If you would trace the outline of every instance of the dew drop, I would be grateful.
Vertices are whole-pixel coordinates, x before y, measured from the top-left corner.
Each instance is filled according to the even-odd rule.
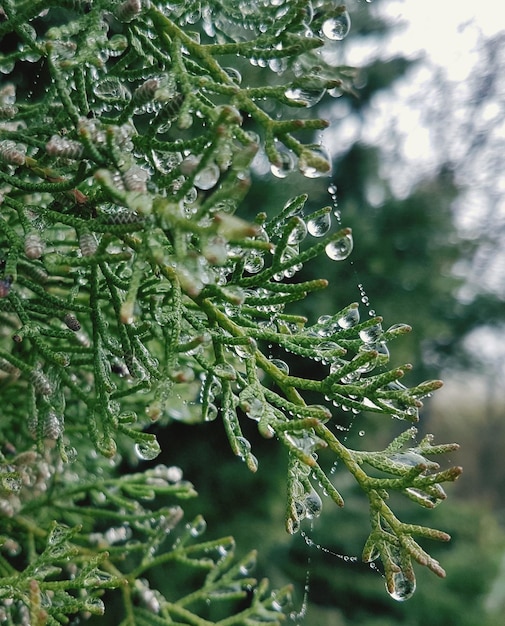
[[[318,493],[313,489],[312,489],[310,493],[306,495],[304,502],[306,512],[306,516],[309,520],[320,515],[322,510],[322,501]]]
[[[207,409],[207,411],[205,417],[205,421],[214,421],[217,417],[218,413],[218,409],[217,408],[213,403],[209,403]]]
[[[293,245],[297,244],[305,238],[307,234],[307,226],[304,221],[300,218],[296,218],[297,222],[294,227],[291,231],[288,238],[288,244]]]
[[[359,311],[357,307],[355,308],[351,308],[345,312],[345,314],[340,317],[337,321],[338,325],[343,328],[347,329],[352,327],[359,323],[360,317]]]
[[[359,333],[359,337],[363,342],[368,344],[377,342],[383,333],[383,330],[381,324],[376,324],[367,328],[360,330]]]
[[[352,251],[353,247],[353,239],[351,234],[346,234],[340,238],[327,244],[325,251],[328,257],[333,260],[338,261],[346,259]]]
[[[299,103],[307,107],[312,107],[320,101],[326,92],[326,89],[319,86],[313,87],[308,86],[304,87],[293,87],[286,90],[285,94],[286,98],[294,102]]]
[[[406,577],[404,573],[401,571],[393,575],[393,585],[391,589],[386,585],[387,590],[390,596],[395,600],[401,602],[408,600],[414,594],[416,587],[416,582]]]
[[[194,181],[195,187],[196,187],[202,190],[208,190],[215,186],[215,185],[219,179],[220,173],[219,167],[215,163],[211,163],[196,174]]]
[[[289,368],[288,364],[284,361],[279,359],[270,359],[270,363],[274,365],[285,374],[288,375],[289,373]]]
[[[236,69],[232,67],[225,67],[223,69],[228,76],[232,81],[238,85],[241,84],[242,80],[242,76],[240,72]]]
[[[290,152],[284,150],[278,152],[279,156],[279,162],[271,164],[270,168],[273,175],[281,179],[285,178],[294,170],[295,166],[295,159],[294,155]]]
[[[70,533],[71,529],[67,526],[62,524],[58,524],[51,530],[48,536],[47,541],[48,545],[55,546],[61,543],[66,539],[67,539]]]
[[[263,257],[259,254],[254,252],[252,252],[247,255],[245,259],[244,268],[248,273],[253,274],[257,273],[263,269],[264,265],[264,261]]]
[[[193,537],[197,537],[203,534],[207,528],[207,524],[204,518],[199,516],[190,524],[188,524],[188,528],[191,536]]]
[[[134,448],[137,456],[140,460],[146,460],[146,461],[155,459],[161,452],[161,448],[157,440],[154,438],[146,441],[136,443]]]
[[[351,25],[351,20],[347,10],[343,10],[340,14],[324,21],[322,25],[322,31],[325,37],[332,41],[341,41],[348,35]]]
[[[300,156],[298,164],[299,171],[306,177],[311,179],[329,175],[331,172],[331,158],[327,150],[322,146],[318,146],[309,150],[303,150]]]
[[[321,237],[325,235],[329,230],[331,226],[331,217],[330,213],[325,213],[313,219],[309,219],[307,223],[307,229],[310,234],[315,237]]]

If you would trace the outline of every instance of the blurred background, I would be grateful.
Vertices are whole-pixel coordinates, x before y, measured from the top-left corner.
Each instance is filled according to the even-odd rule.
[[[434,433],[438,442],[458,441],[462,447],[447,462],[464,466],[463,478],[447,488],[449,499],[432,512],[399,500],[394,504],[402,519],[443,529],[453,536],[451,544],[425,546],[448,571],[444,581],[418,567],[418,590],[408,603],[396,603],[385,592],[381,574],[360,563],[360,553],[369,528],[366,503],[343,472],[335,471],[335,482],[347,501],[342,511],[328,502],[322,517],[304,530],[316,546],[309,546],[302,536],[288,537],[283,530],[285,457],[275,446],[249,433],[261,466],[254,477],[229,452],[217,422],[198,426],[207,431],[194,438],[191,427],[174,423],[165,446],[167,457],[175,458],[201,493],[194,510],[205,512],[210,536],[235,535],[241,553],[259,546],[259,575],[268,575],[274,584],[295,583],[295,611],[303,612],[292,621],[309,626],[502,626],[505,607],[505,508],[503,502],[505,471],[505,176],[505,27],[495,0],[469,1],[351,0],[347,4],[352,23],[349,35],[330,50],[336,64],[357,67],[353,95],[335,91],[311,106],[306,115],[330,118],[332,126],[316,137],[333,156],[332,176],[309,181],[295,172],[281,179],[273,179],[261,155],[256,162],[257,183],[248,198],[251,215],[263,210],[272,215],[292,195],[309,192],[308,211],[332,204],[336,223],[353,228],[355,247],[350,258],[341,264],[320,259],[304,268],[304,278],[327,276],[331,287],[308,300],[305,313],[311,321],[361,299],[362,317],[372,310],[384,317],[386,326],[401,322],[411,324],[413,332],[390,346],[392,364],[414,363],[407,384],[440,377],[446,385],[424,404],[419,431]],[[405,428],[406,424],[378,422],[377,416],[337,416],[349,429],[345,436],[348,446],[376,450]],[[254,80],[254,66],[239,67],[246,84]],[[186,437],[192,445],[180,446]]]

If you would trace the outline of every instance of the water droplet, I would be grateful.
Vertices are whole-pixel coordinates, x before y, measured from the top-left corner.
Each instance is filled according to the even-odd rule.
[[[280,370],[287,375],[288,373],[289,375],[289,368],[288,364],[284,361],[279,359],[270,359],[270,363],[274,365]]]
[[[321,237],[325,235],[329,230],[331,226],[331,217],[330,213],[325,213],[315,218],[309,219],[307,223],[307,229],[310,234],[315,237]]]
[[[346,259],[352,251],[353,247],[353,239],[351,233],[346,234],[340,238],[327,244],[325,251],[327,255],[330,259],[338,261]]]
[[[248,273],[253,274],[257,273],[263,269],[264,265],[264,260],[261,254],[254,252],[250,252],[245,258],[244,268]]]
[[[214,163],[210,163],[195,175],[194,183],[196,187],[202,190],[208,190],[215,186],[219,179],[220,175],[220,171],[218,166]]]
[[[203,534],[207,528],[207,524],[204,518],[198,515],[193,522],[187,526],[192,537],[197,537]]]
[[[387,590],[389,594],[394,600],[402,602],[412,597],[416,588],[416,581],[409,578],[402,572],[400,572],[393,574],[392,581],[393,584],[391,589],[386,585]]]
[[[103,615],[105,612],[105,607],[104,603],[100,598],[94,597],[88,597],[84,603],[84,609],[90,613],[94,615]]]
[[[322,146],[318,146],[314,148],[303,150],[299,158],[298,167],[301,173],[306,177],[311,179],[329,175],[331,172],[331,158],[327,150]]]
[[[326,92],[326,89],[318,85],[313,86],[305,85],[302,87],[292,87],[286,90],[285,94],[286,98],[295,102],[300,103],[307,107],[312,107],[320,101]]]
[[[306,495],[304,502],[306,512],[306,516],[309,520],[319,516],[322,510],[322,501],[318,493],[313,489],[312,489],[310,493]]]
[[[383,330],[381,324],[376,324],[367,328],[360,330],[359,332],[359,336],[361,340],[365,343],[377,343],[383,333]]]
[[[347,329],[352,327],[359,323],[360,317],[359,311],[357,307],[354,307],[347,310],[337,321],[338,325],[343,328]]]
[[[47,541],[48,545],[52,546],[56,546],[64,541],[69,537],[71,530],[68,526],[62,524],[58,524],[51,530],[48,536]]]
[[[214,421],[217,417],[218,413],[218,409],[217,408],[213,403],[209,403],[207,409],[207,411],[205,415],[205,421]]]
[[[307,234],[307,227],[304,221],[300,218],[296,217],[297,222],[291,231],[288,237],[288,244],[293,245],[297,244],[305,238]]]
[[[241,84],[242,80],[242,76],[240,72],[236,69],[232,67],[225,67],[223,69],[230,79],[238,85]]]
[[[343,9],[339,15],[330,18],[324,21],[322,25],[322,32],[330,41],[341,41],[348,35],[351,25],[351,20],[347,10]]]
[[[226,380],[236,380],[237,376],[235,368],[231,365],[227,363],[219,363],[215,365],[214,370],[215,375]]]
[[[140,460],[146,460],[146,461],[155,459],[161,452],[161,448],[157,440],[153,437],[154,438],[148,440],[136,443],[134,448],[137,456]]]
[[[116,77],[109,77],[95,84],[93,89],[94,93],[103,101],[108,102],[116,102],[119,100],[128,100],[131,98],[131,94],[127,87]]]
[[[248,555],[240,562],[239,571],[242,576],[248,576],[254,569],[256,565],[256,558],[254,552],[253,554]]]
[[[408,451],[396,453],[389,455],[389,459],[395,463],[403,466],[412,467],[416,467],[420,465],[425,465],[429,462],[423,456],[409,449]]]
[[[294,169],[296,163],[294,155],[290,151],[282,150],[278,150],[279,160],[277,163],[272,163],[270,167],[272,174],[278,178],[282,179],[287,177]]]

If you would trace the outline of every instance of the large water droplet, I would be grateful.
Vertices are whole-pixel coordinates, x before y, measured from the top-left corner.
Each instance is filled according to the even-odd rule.
[[[389,594],[394,600],[402,602],[410,598],[414,594],[416,587],[416,581],[409,578],[401,571],[393,575],[393,585],[392,589],[386,587]]]
[[[161,452],[161,448],[157,440],[154,438],[146,441],[139,442],[135,444],[135,452],[137,456],[140,460],[152,460],[156,458]]]
[[[67,539],[71,533],[71,529],[67,526],[62,524],[58,524],[51,530],[48,536],[47,541],[48,545],[55,546],[61,543]]]
[[[121,82],[119,78],[113,77],[108,77],[95,85],[93,89],[94,93],[102,100],[106,102],[114,102],[118,100],[128,100],[131,98],[131,94],[128,88]]]
[[[297,222],[291,231],[288,237],[288,245],[294,245],[302,241],[306,237],[307,233],[307,227],[304,221],[300,218],[296,218]]]
[[[205,421],[214,421],[217,417],[218,413],[218,409],[217,408],[213,403],[209,403],[207,409],[207,411],[205,415]]]
[[[343,328],[347,329],[352,327],[359,323],[360,318],[359,309],[356,307],[347,310],[337,321],[338,325]]]
[[[287,177],[294,169],[295,165],[295,158],[293,154],[285,150],[278,150],[279,162],[271,164],[270,168],[273,175],[277,177],[282,179]]]
[[[372,343],[376,343],[383,334],[383,330],[381,324],[376,324],[359,331],[359,336],[362,341],[368,344]]]
[[[194,182],[195,186],[202,190],[206,190],[210,189],[215,186],[215,185],[219,179],[220,173],[219,167],[215,163],[211,163],[201,170],[195,177]]]
[[[288,364],[284,361],[280,359],[270,359],[270,363],[274,365],[285,374],[288,375],[289,373],[289,368]]]
[[[331,158],[327,150],[322,145],[314,148],[303,150],[299,158],[298,167],[301,173],[308,178],[316,178],[328,175],[331,173]]]
[[[322,508],[322,501],[318,493],[313,489],[312,489],[310,493],[306,495],[304,502],[306,515],[307,518],[310,519],[317,517],[321,514]]]
[[[248,273],[253,274],[257,273],[263,269],[264,265],[264,258],[259,253],[255,252],[250,252],[245,258],[244,268]]]
[[[351,25],[351,20],[347,10],[342,10],[342,12],[338,15],[325,20],[322,25],[322,31],[325,37],[333,41],[341,41],[348,35]]]
[[[325,248],[325,252],[330,259],[338,261],[346,259],[352,251],[353,247],[353,239],[351,234],[349,233],[334,241],[330,241]]]
[[[315,237],[322,237],[327,233],[331,226],[331,216],[329,212],[318,216],[314,218],[309,219],[307,223],[307,229],[310,234]]]
[[[295,102],[300,103],[307,107],[312,107],[320,101],[327,90],[318,86],[313,87],[307,86],[302,87],[293,87],[286,90],[285,94],[286,98]]]

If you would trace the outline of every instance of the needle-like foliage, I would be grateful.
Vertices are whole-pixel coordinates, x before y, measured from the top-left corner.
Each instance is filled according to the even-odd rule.
[[[179,500],[196,495],[178,467],[159,465],[142,472],[119,474],[121,459],[154,460],[161,449],[148,425],[222,420],[232,450],[255,472],[259,464],[243,431],[244,420],[256,420],[259,432],[288,450],[286,529],[295,534],[303,519],[319,516],[323,496],[342,507],[345,501],[318,460],[317,450],[325,448],[350,472],[370,503],[371,531],[363,552],[365,562],[381,558],[390,595],[405,600],[416,588],[412,560],[443,576],[443,568],[418,545],[417,538],[449,539],[444,532],[400,522],[386,502],[393,490],[430,509],[446,497],[441,483],[457,479],[460,468],[441,469],[430,457],[455,449],[455,445],[435,445],[428,436],[419,443],[413,426],[381,452],[352,451],[339,437],[335,406],[416,422],[421,399],[441,385],[433,380],[408,389],[400,382],[408,366],[388,370],[388,343],[409,330],[408,325],[384,326],[380,316],[361,320],[357,303],[310,321],[284,308],[327,286],[327,280],[296,279],[303,265],[322,253],[337,262],[347,258],[354,247],[350,228],[332,228],[329,206],[307,212],[305,195],[293,198],[272,217],[260,212],[252,222],[241,216],[241,203],[250,186],[252,161],[260,150],[280,178],[296,166],[309,179],[329,174],[331,163],[322,146],[299,141],[299,132],[321,130],[328,124],[305,113],[328,92],[351,90],[351,71],[332,64],[332,51],[349,30],[350,18],[344,6],[305,0],[206,3],[201,1],[3,0],[0,10],[1,69],[0,106],[0,362],[2,394],[0,474],[0,622],[10,624],[53,625],[105,611],[102,593],[119,589],[124,610],[121,625],[250,625],[281,622],[290,590],[270,591],[251,577],[255,554],[236,562],[232,538],[202,542],[203,518],[184,524]],[[163,564],[174,577],[181,565],[201,572],[201,586],[179,599],[169,599],[148,585],[148,572]],[[289,353],[318,364],[314,378],[289,374]],[[262,86],[243,84],[239,69],[247,59],[256,67]],[[230,602],[229,615],[214,619],[214,603]],[[267,344],[287,353],[286,360],[268,358]],[[272,103],[301,115],[271,116]],[[238,607],[231,600],[249,598]]]

